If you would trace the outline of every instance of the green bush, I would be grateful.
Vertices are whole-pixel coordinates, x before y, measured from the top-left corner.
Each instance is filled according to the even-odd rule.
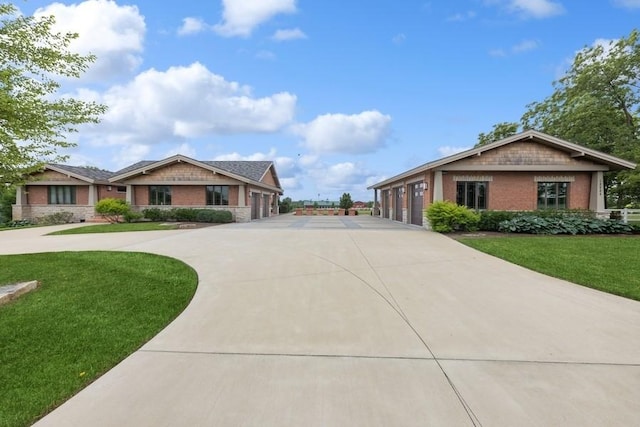
[[[145,218],[155,222],[167,221],[169,216],[168,213],[169,211],[157,208],[149,208],[143,210],[142,213]]]
[[[499,226],[501,222],[512,219],[516,215],[520,212],[512,211],[492,211],[488,210],[480,212],[480,220],[478,225],[478,229],[484,231],[499,231]]]
[[[130,223],[140,221],[144,217],[142,213],[130,210],[130,211],[124,214],[123,218],[125,222]]]
[[[16,201],[16,192],[15,188],[9,187],[0,188],[0,225],[7,224],[12,221],[12,206]]]
[[[108,221],[111,223],[115,223],[119,222],[121,217],[125,216],[127,214],[132,210],[125,200],[121,199],[111,198],[105,198],[96,203],[95,207],[95,211]]]
[[[579,214],[572,216],[568,215],[564,216],[553,216],[545,217],[539,215],[539,211],[534,213],[522,213],[509,220],[501,222],[499,227],[499,231],[516,233],[541,234],[612,234],[629,233],[633,231],[632,227],[617,220],[592,218]]]
[[[213,218],[213,223],[229,223],[233,222],[233,219],[232,214],[230,211],[222,210],[211,210],[213,211],[210,211],[214,213]]]
[[[468,208],[449,201],[439,201],[431,204],[426,211],[426,216],[430,223],[433,230],[438,232],[445,233],[455,231],[476,231],[480,220],[480,215]]]
[[[189,208],[173,208],[169,213],[169,217],[174,220],[179,221],[193,222],[196,221],[197,214],[198,210]]]

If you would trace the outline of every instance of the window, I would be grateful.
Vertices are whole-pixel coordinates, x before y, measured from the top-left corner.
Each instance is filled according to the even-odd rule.
[[[171,205],[171,186],[149,186],[149,205]]]
[[[66,186],[62,185],[60,186],[54,185],[48,187],[48,204],[65,204],[76,205],[76,186]]]
[[[206,188],[206,205],[229,205],[229,186],[212,185],[208,185]]]
[[[116,189],[117,192],[120,193],[126,193],[127,187],[125,186],[117,186]]]
[[[538,186],[537,209],[567,209],[567,193],[568,187],[567,182],[538,182]]]
[[[479,210],[487,208],[487,190],[488,182],[469,181],[458,181],[456,189],[456,203],[459,205],[465,206],[469,208]]]

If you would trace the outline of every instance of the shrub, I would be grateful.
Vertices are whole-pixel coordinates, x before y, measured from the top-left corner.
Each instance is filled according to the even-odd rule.
[[[477,230],[478,224],[481,216],[468,208],[449,201],[439,201],[431,204],[426,211],[426,215],[434,231],[445,233],[453,231],[472,231]]]
[[[192,222],[196,221],[197,214],[198,210],[194,209],[186,208],[173,208],[169,213],[169,217],[177,221],[185,221]]]
[[[122,216],[125,222],[129,223],[136,222],[140,220],[144,217],[142,213],[130,210]]]
[[[55,225],[71,223],[73,220],[73,212],[57,212],[52,214],[41,217],[35,219],[34,223],[38,225]]]
[[[95,207],[95,211],[99,214],[109,222],[112,223],[116,223],[121,220],[119,219],[131,211],[130,207],[125,200],[121,199],[111,198],[105,198],[96,203]]]
[[[484,231],[499,231],[499,226],[501,222],[512,219],[519,212],[511,211],[488,211],[490,210],[480,212],[480,220],[478,225],[478,229]]]
[[[167,210],[156,208],[143,209],[142,213],[145,218],[155,222],[164,221],[168,219],[169,215]]]
[[[509,220],[501,222],[498,231],[518,233],[541,234],[612,234],[629,233],[633,231],[632,227],[619,221],[608,219],[590,218],[579,214],[572,216],[555,216],[544,217],[539,215],[539,211],[534,213],[522,213]]]

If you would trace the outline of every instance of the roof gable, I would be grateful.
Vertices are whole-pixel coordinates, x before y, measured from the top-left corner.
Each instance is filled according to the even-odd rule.
[[[107,183],[109,179],[113,174],[113,172],[92,167],[71,166],[58,164],[45,164],[45,170],[50,170],[90,183]]]
[[[472,163],[473,159],[484,156],[490,156],[492,152],[496,152],[501,148],[511,144],[524,143],[537,143],[551,148],[555,151],[565,152],[565,158],[589,163],[603,165],[609,170],[635,169],[637,164],[610,155],[533,130],[529,130],[492,143],[477,147],[424,164],[367,188],[376,188],[427,171],[437,169],[446,169],[456,163],[461,164]],[[533,166],[533,159],[520,158],[519,160],[511,159],[511,165],[524,167]]]
[[[273,188],[271,184],[262,182],[265,175],[272,169],[275,176],[275,169],[273,167],[273,162],[269,161],[200,161],[181,155],[176,155],[160,161],[151,161],[147,160],[138,162],[115,173],[109,180],[113,182],[126,180],[138,175],[144,174],[176,163],[183,162],[217,173],[223,174],[242,182],[265,185]],[[276,176],[275,179],[275,186],[278,190],[282,190]]]

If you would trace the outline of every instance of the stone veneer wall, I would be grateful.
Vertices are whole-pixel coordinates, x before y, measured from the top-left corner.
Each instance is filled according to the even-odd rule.
[[[81,205],[21,205],[23,206],[12,205],[12,214],[13,220],[31,219],[37,219],[49,215],[62,212],[69,212],[73,213],[73,217],[72,221],[76,222],[89,221],[95,219],[95,210],[93,206]]]

